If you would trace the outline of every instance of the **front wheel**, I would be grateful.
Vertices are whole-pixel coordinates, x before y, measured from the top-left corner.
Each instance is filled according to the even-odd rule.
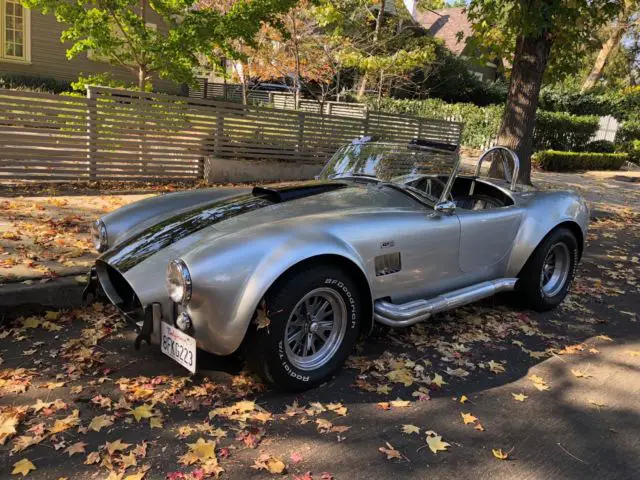
[[[291,390],[306,390],[323,382],[340,367],[352,350],[358,338],[361,316],[360,296],[356,283],[340,269],[329,266],[319,266],[304,270],[294,271],[282,278],[273,286],[265,297],[265,303],[268,325],[252,325],[245,343],[245,354],[249,367],[267,381],[281,388]]]
[[[575,235],[569,230],[565,228],[558,228],[550,233],[539,245],[526,263],[519,276],[519,288],[522,297],[528,307],[538,311],[546,311],[554,308],[562,302],[566,296],[574,278],[579,256],[578,244]]]

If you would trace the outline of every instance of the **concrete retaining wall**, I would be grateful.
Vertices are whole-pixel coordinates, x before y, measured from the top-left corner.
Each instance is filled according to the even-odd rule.
[[[275,161],[271,160],[265,161],[215,159],[207,156],[204,163],[204,178],[207,183],[242,182],[250,182],[254,181],[267,182],[301,180],[311,179],[320,173],[322,166],[315,164],[304,164],[296,162]]]

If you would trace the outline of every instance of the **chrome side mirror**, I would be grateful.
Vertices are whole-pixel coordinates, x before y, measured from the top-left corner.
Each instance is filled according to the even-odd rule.
[[[437,203],[434,208],[435,211],[441,213],[448,215],[450,215],[455,211],[456,207],[455,203],[453,201],[445,200],[447,201],[442,201]]]

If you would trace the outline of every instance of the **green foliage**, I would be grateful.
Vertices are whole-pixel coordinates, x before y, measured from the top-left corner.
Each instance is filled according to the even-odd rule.
[[[136,86],[120,80],[115,79],[110,72],[103,73],[86,76],[86,77],[81,73],[77,81],[71,83],[72,89],[76,92],[84,94],[86,93],[87,86],[92,85],[105,86],[105,87],[129,89],[135,90]]]
[[[615,146],[613,142],[607,140],[601,139],[603,140],[598,140],[592,141],[586,144],[583,149],[584,152],[603,153],[615,153]]]
[[[83,52],[91,51],[93,55],[115,65],[127,68],[138,76],[138,88],[146,89],[152,73],[179,83],[194,83],[194,69],[198,64],[198,54],[210,50],[213,45],[225,50],[233,50],[232,41],[240,39],[250,43],[264,21],[271,21],[276,14],[286,10],[294,4],[295,0],[238,0],[225,12],[196,5],[195,0],[80,0],[72,2],[65,0],[23,0],[26,6],[46,14],[54,14],[59,22],[68,25],[61,35],[61,40],[72,43],[67,52],[68,58],[72,58]],[[148,24],[152,12],[162,21],[157,25]]]
[[[27,75],[0,74],[0,88],[3,88],[17,90],[25,90],[38,92],[57,93],[66,92],[71,90],[71,86],[69,82],[46,77],[33,76]]]
[[[431,64],[436,58],[436,40],[414,28],[408,28],[412,21],[405,8],[399,8],[396,15],[386,15],[381,18],[380,24],[376,27],[376,19],[380,0],[320,0],[318,5],[314,8],[314,16],[319,27],[323,30],[325,37],[324,45],[328,49],[332,49],[336,64],[343,70],[354,70],[367,76],[370,90],[376,82],[380,90],[384,87],[392,88],[392,83],[408,79],[415,70]]]
[[[500,123],[504,107],[495,105],[482,107],[469,103],[459,103],[451,104],[439,99],[413,100],[400,100],[388,98],[383,98],[379,104],[376,99],[369,98],[367,102],[371,108],[391,113],[399,113],[427,118],[458,121],[464,123],[461,144],[471,148],[483,148],[496,136]]]
[[[638,120],[632,120],[624,122],[620,125],[616,135],[616,143],[620,145],[624,145],[631,144],[633,141],[640,140],[640,119]]]
[[[549,62],[549,77],[559,78],[575,72],[580,65],[584,56],[601,46],[596,36],[599,27],[615,17],[621,7],[622,1],[600,0],[576,0],[566,1],[532,0],[524,2],[520,0],[471,0],[468,10],[468,15],[472,22],[475,34],[471,43],[482,45],[493,56],[510,59],[515,49],[516,38],[520,36],[537,37],[549,36],[552,42],[552,49]]]
[[[533,157],[533,163],[545,170],[552,171],[602,170],[619,170],[625,163],[629,159],[629,155],[625,153],[600,153],[572,152],[548,150],[535,153]]]
[[[611,115],[620,120],[633,116],[635,112],[640,112],[640,86],[617,90],[610,90],[596,89],[584,93],[571,89],[567,90],[548,87],[542,88],[540,99],[540,108],[551,111],[564,112],[580,115],[593,115],[604,116]]]
[[[627,153],[628,153],[629,157],[629,161],[633,162],[637,164],[640,164],[640,140],[633,140],[635,141],[631,142],[630,147]]]
[[[549,112],[539,111],[537,114],[533,140],[534,150],[545,150],[547,149],[569,151],[581,151],[584,145],[588,143],[598,129],[600,119],[596,116],[576,116],[562,112]]]
[[[384,98],[379,101],[373,98],[368,98],[366,102],[371,109],[392,113],[398,113],[429,118],[457,121],[464,123],[461,145],[472,148],[483,148],[496,138],[504,109],[503,105],[490,105],[482,107],[469,103],[447,103],[440,99],[412,100],[403,100],[388,98]],[[542,112],[538,111],[534,136],[534,145],[537,150],[548,149],[573,150],[578,151],[582,150],[584,145],[588,143],[598,128],[598,117],[590,116],[576,116],[565,113]]]
[[[637,164],[640,164],[640,117],[636,120],[630,120],[621,124],[616,135],[616,149],[629,155],[629,160]]]
[[[420,91],[425,93],[430,97],[440,98],[451,103],[473,103],[480,106],[492,104],[504,104],[507,96],[507,86],[503,81],[485,82],[477,78],[469,69],[469,62],[454,55],[442,46],[438,46],[436,59],[432,68],[424,73],[425,78],[420,84]]]

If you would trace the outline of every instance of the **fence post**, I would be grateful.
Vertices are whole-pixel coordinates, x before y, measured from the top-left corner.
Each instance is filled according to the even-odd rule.
[[[87,158],[89,166],[89,180],[92,181],[97,179],[97,134],[97,108],[96,93],[93,86],[87,86],[87,135],[88,139],[87,144]]]
[[[298,115],[299,120],[298,129],[298,134],[296,147],[296,151],[299,152],[302,150],[303,143],[304,137],[304,132],[305,114],[299,110]]]
[[[214,138],[214,158],[218,158],[222,144],[222,140],[224,133],[224,117],[220,110],[216,110],[216,130]]]
[[[332,109],[333,102],[329,101],[328,103],[327,101],[327,115],[329,116],[333,115],[332,114],[333,107]]]
[[[362,126],[363,124],[362,136],[366,136],[368,135],[369,127],[369,118],[370,120],[369,110],[367,106],[365,106],[364,110],[363,121]]]

